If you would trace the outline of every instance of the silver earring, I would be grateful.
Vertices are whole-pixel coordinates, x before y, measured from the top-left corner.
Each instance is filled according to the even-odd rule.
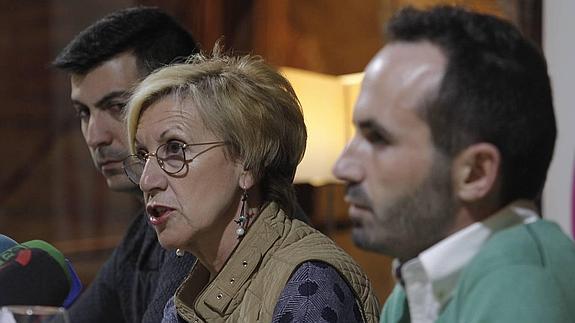
[[[177,257],[183,257],[185,253],[186,252],[180,249],[176,249],[175,253]]]
[[[236,233],[238,237],[238,239],[244,236],[245,234],[248,217],[247,216],[247,208],[246,206],[248,195],[246,190],[245,189],[242,195],[242,204],[240,214],[238,220],[234,220],[234,222],[238,224],[238,228],[236,229]]]

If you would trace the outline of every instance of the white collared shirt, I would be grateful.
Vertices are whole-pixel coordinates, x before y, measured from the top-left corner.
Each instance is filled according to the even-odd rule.
[[[424,251],[417,257],[410,260],[401,266],[401,277],[403,281],[409,307],[411,322],[416,323],[422,323],[433,322],[437,319],[442,308],[451,297],[457,283],[460,274],[463,269],[479,251],[485,242],[496,232],[516,225],[532,223],[539,219],[536,213],[527,208],[512,206],[513,212],[504,212],[495,215],[481,222],[475,223],[453,234]],[[395,259],[393,272],[396,272],[399,262]]]

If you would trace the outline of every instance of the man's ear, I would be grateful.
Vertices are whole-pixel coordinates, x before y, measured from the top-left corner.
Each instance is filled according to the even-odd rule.
[[[252,172],[248,170],[244,170],[240,175],[238,184],[242,189],[247,191],[248,190],[252,188],[255,184],[255,179]]]
[[[493,144],[487,143],[478,143],[470,146],[461,151],[455,158],[453,163],[454,193],[460,201],[471,203],[485,198],[496,190],[499,179],[501,160],[500,152]]]

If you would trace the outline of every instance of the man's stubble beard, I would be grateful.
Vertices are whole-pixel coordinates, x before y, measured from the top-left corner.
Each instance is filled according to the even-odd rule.
[[[394,203],[386,207],[379,212],[375,214],[377,225],[384,229],[379,232],[383,237],[374,237],[375,241],[370,241],[354,235],[354,240],[358,246],[397,258],[403,262],[418,256],[423,251],[427,249],[447,236],[447,233],[454,224],[456,205],[451,180],[451,162],[449,158],[436,152],[434,158],[430,174],[419,187],[410,194],[402,197]]]

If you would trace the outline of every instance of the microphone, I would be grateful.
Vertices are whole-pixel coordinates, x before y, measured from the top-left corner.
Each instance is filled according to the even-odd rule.
[[[0,234],[0,253],[1,253],[10,248],[18,244],[16,242],[10,238],[2,234]]]
[[[32,305],[61,306],[68,307],[79,295],[82,287],[79,279],[71,265],[58,250],[46,242],[38,240],[34,240],[9,248],[0,254],[0,306],[7,305]]]
[[[57,260],[62,269],[66,274],[70,287],[69,292],[67,296],[62,305],[63,307],[68,308],[72,305],[75,300],[79,297],[82,291],[83,286],[80,279],[77,274],[72,264],[68,259],[64,258],[63,254],[60,251],[50,244],[44,241],[40,240],[31,240],[33,241],[26,242],[21,245],[31,248],[36,248],[48,252],[53,258]]]

